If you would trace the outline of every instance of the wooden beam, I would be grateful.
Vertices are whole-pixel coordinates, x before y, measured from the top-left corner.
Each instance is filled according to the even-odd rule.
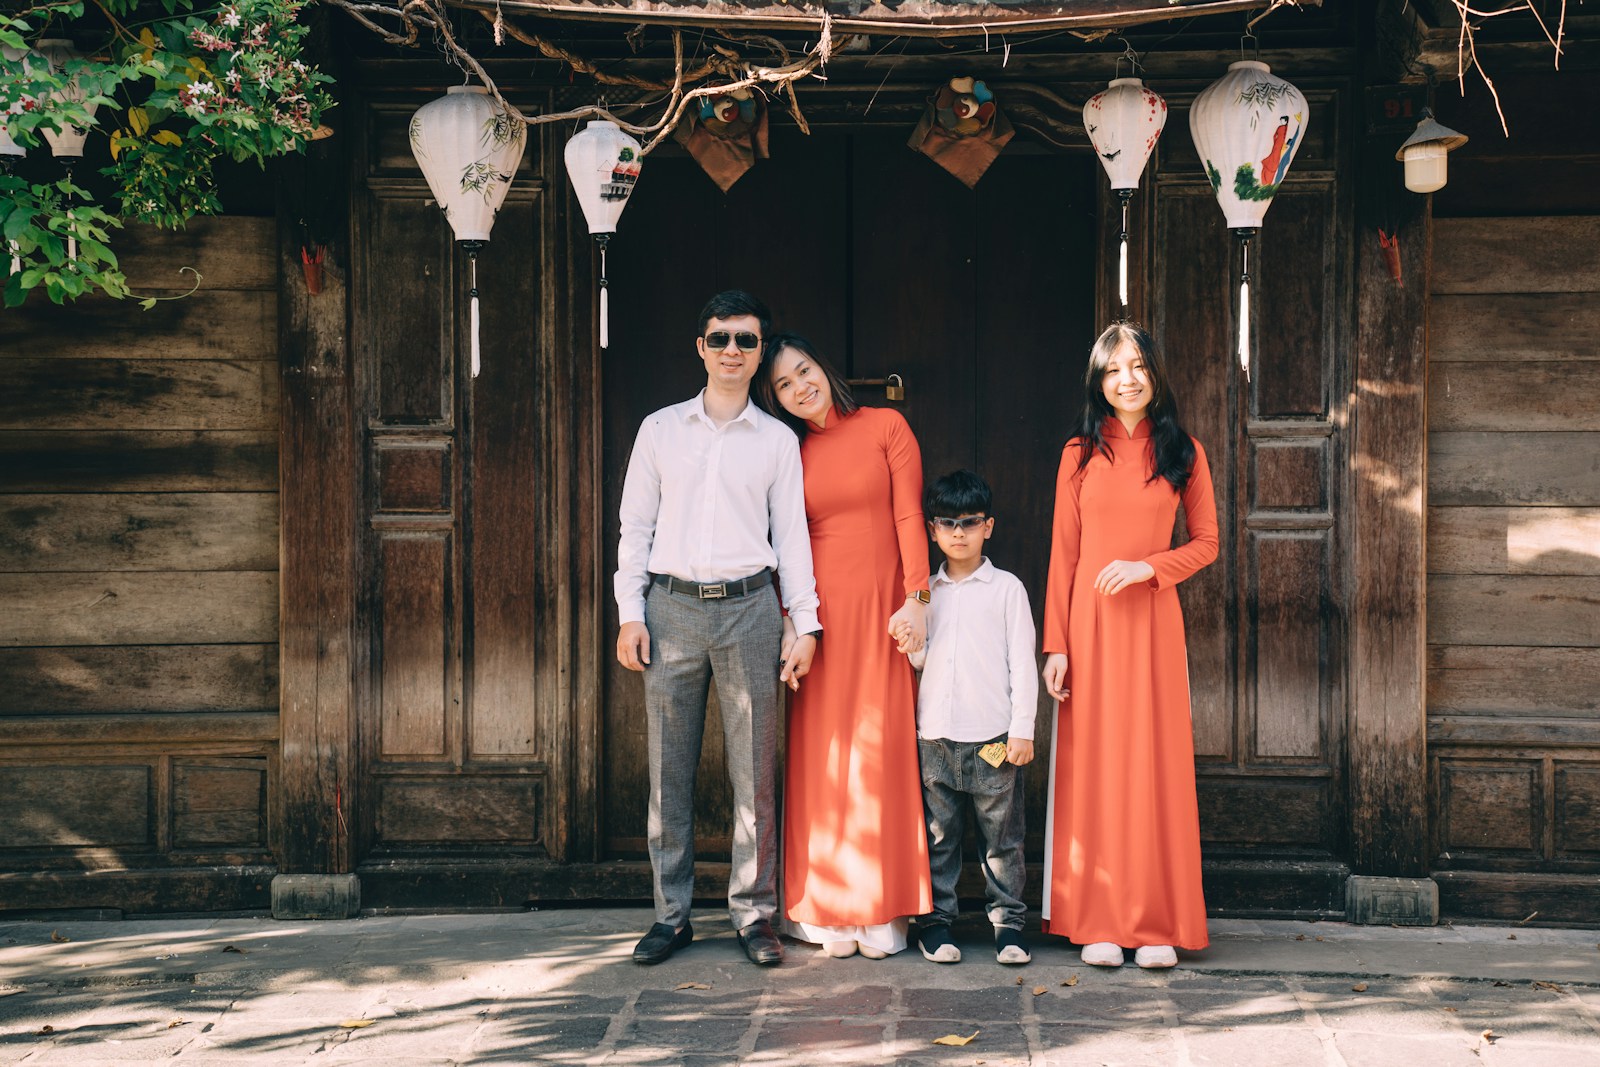
[[[1351,408],[1351,578],[1348,737],[1351,861],[1355,874],[1418,876],[1426,873],[1427,809],[1425,759],[1425,610],[1426,334],[1428,279],[1430,275],[1431,203],[1426,203],[1417,221],[1399,231],[1405,287],[1397,286],[1387,270],[1372,219],[1358,219],[1356,272],[1357,304]],[[1394,168],[1389,139],[1368,137],[1357,166]]]
[[[351,137],[348,128],[339,136],[311,144],[304,156],[289,157],[280,173],[278,219],[279,329],[282,388],[280,432],[280,790],[273,817],[280,819],[280,868],[286,873],[347,873],[353,869],[354,849],[349,830],[355,797],[355,630],[358,470],[348,338],[348,295],[342,263],[348,263],[344,199],[327,192],[348,188],[343,149]],[[323,292],[312,296],[302,278],[301,257],[306,196],[330,198],[337,225]]]

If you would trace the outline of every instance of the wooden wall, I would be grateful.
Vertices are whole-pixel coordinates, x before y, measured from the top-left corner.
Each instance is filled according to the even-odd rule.
[[[1600,894],[1600,596],[1600,255],[1600,216],[1460,219],[1436,220],[1430,324],[1428,550],[1428,696],[1434,861],[1450,913],[1522,918],[1538,909],[1550,921],[1594,921]]]
[[[0,315],[0,605],[0,911],[72,907],[178,910],[265,907],[271,870],[278,720],[277,236],[274,220],[238,217],[196,221],[177,234],[130,226],[116,244],[131,286],[141,296],[173,296],[190,288],[192,266],[203,276],[198,292],[142,310],[134,300],[85,299],[61,308],[39,299]]]

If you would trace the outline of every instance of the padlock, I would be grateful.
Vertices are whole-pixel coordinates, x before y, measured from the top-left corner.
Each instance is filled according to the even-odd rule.
[[[905,397],[905,391],[903,380],[899,374],[890,374],[886,379],[885,396],[887,401],[894,402],[903,401]]]

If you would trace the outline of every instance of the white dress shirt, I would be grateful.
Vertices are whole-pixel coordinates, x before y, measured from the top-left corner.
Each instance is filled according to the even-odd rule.
[[[642,421],[630,459],[620,506],[621,531],[614,589],[621,624],[645,621],[645,600],[653,573],[700,583],[735,581],[772,567],[776,571],[783,599],[798,633],[820,630],[798,443],[793,431],[749,402],[740,414],[720,427],[706,414],[703,391],[693,399],[658,410]]]
[[[917,736],[965,742],[986,741],[1004,734],[1018,740],[1033,740],[1039,679],[1034,650],[1036,633],[1026,589],[1016,576],[996,568],[986,556],[975,572],[958,581],[950,579],[942,565],[932,580],[925,649],[911,661],[922,670],[917,709]]]

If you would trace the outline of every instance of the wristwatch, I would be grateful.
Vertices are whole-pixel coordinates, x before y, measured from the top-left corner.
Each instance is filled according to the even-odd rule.
[[[908,594],[908,599],[913,599],[925,605],[931,604],[931,592],[926,589],[920,589]]]

